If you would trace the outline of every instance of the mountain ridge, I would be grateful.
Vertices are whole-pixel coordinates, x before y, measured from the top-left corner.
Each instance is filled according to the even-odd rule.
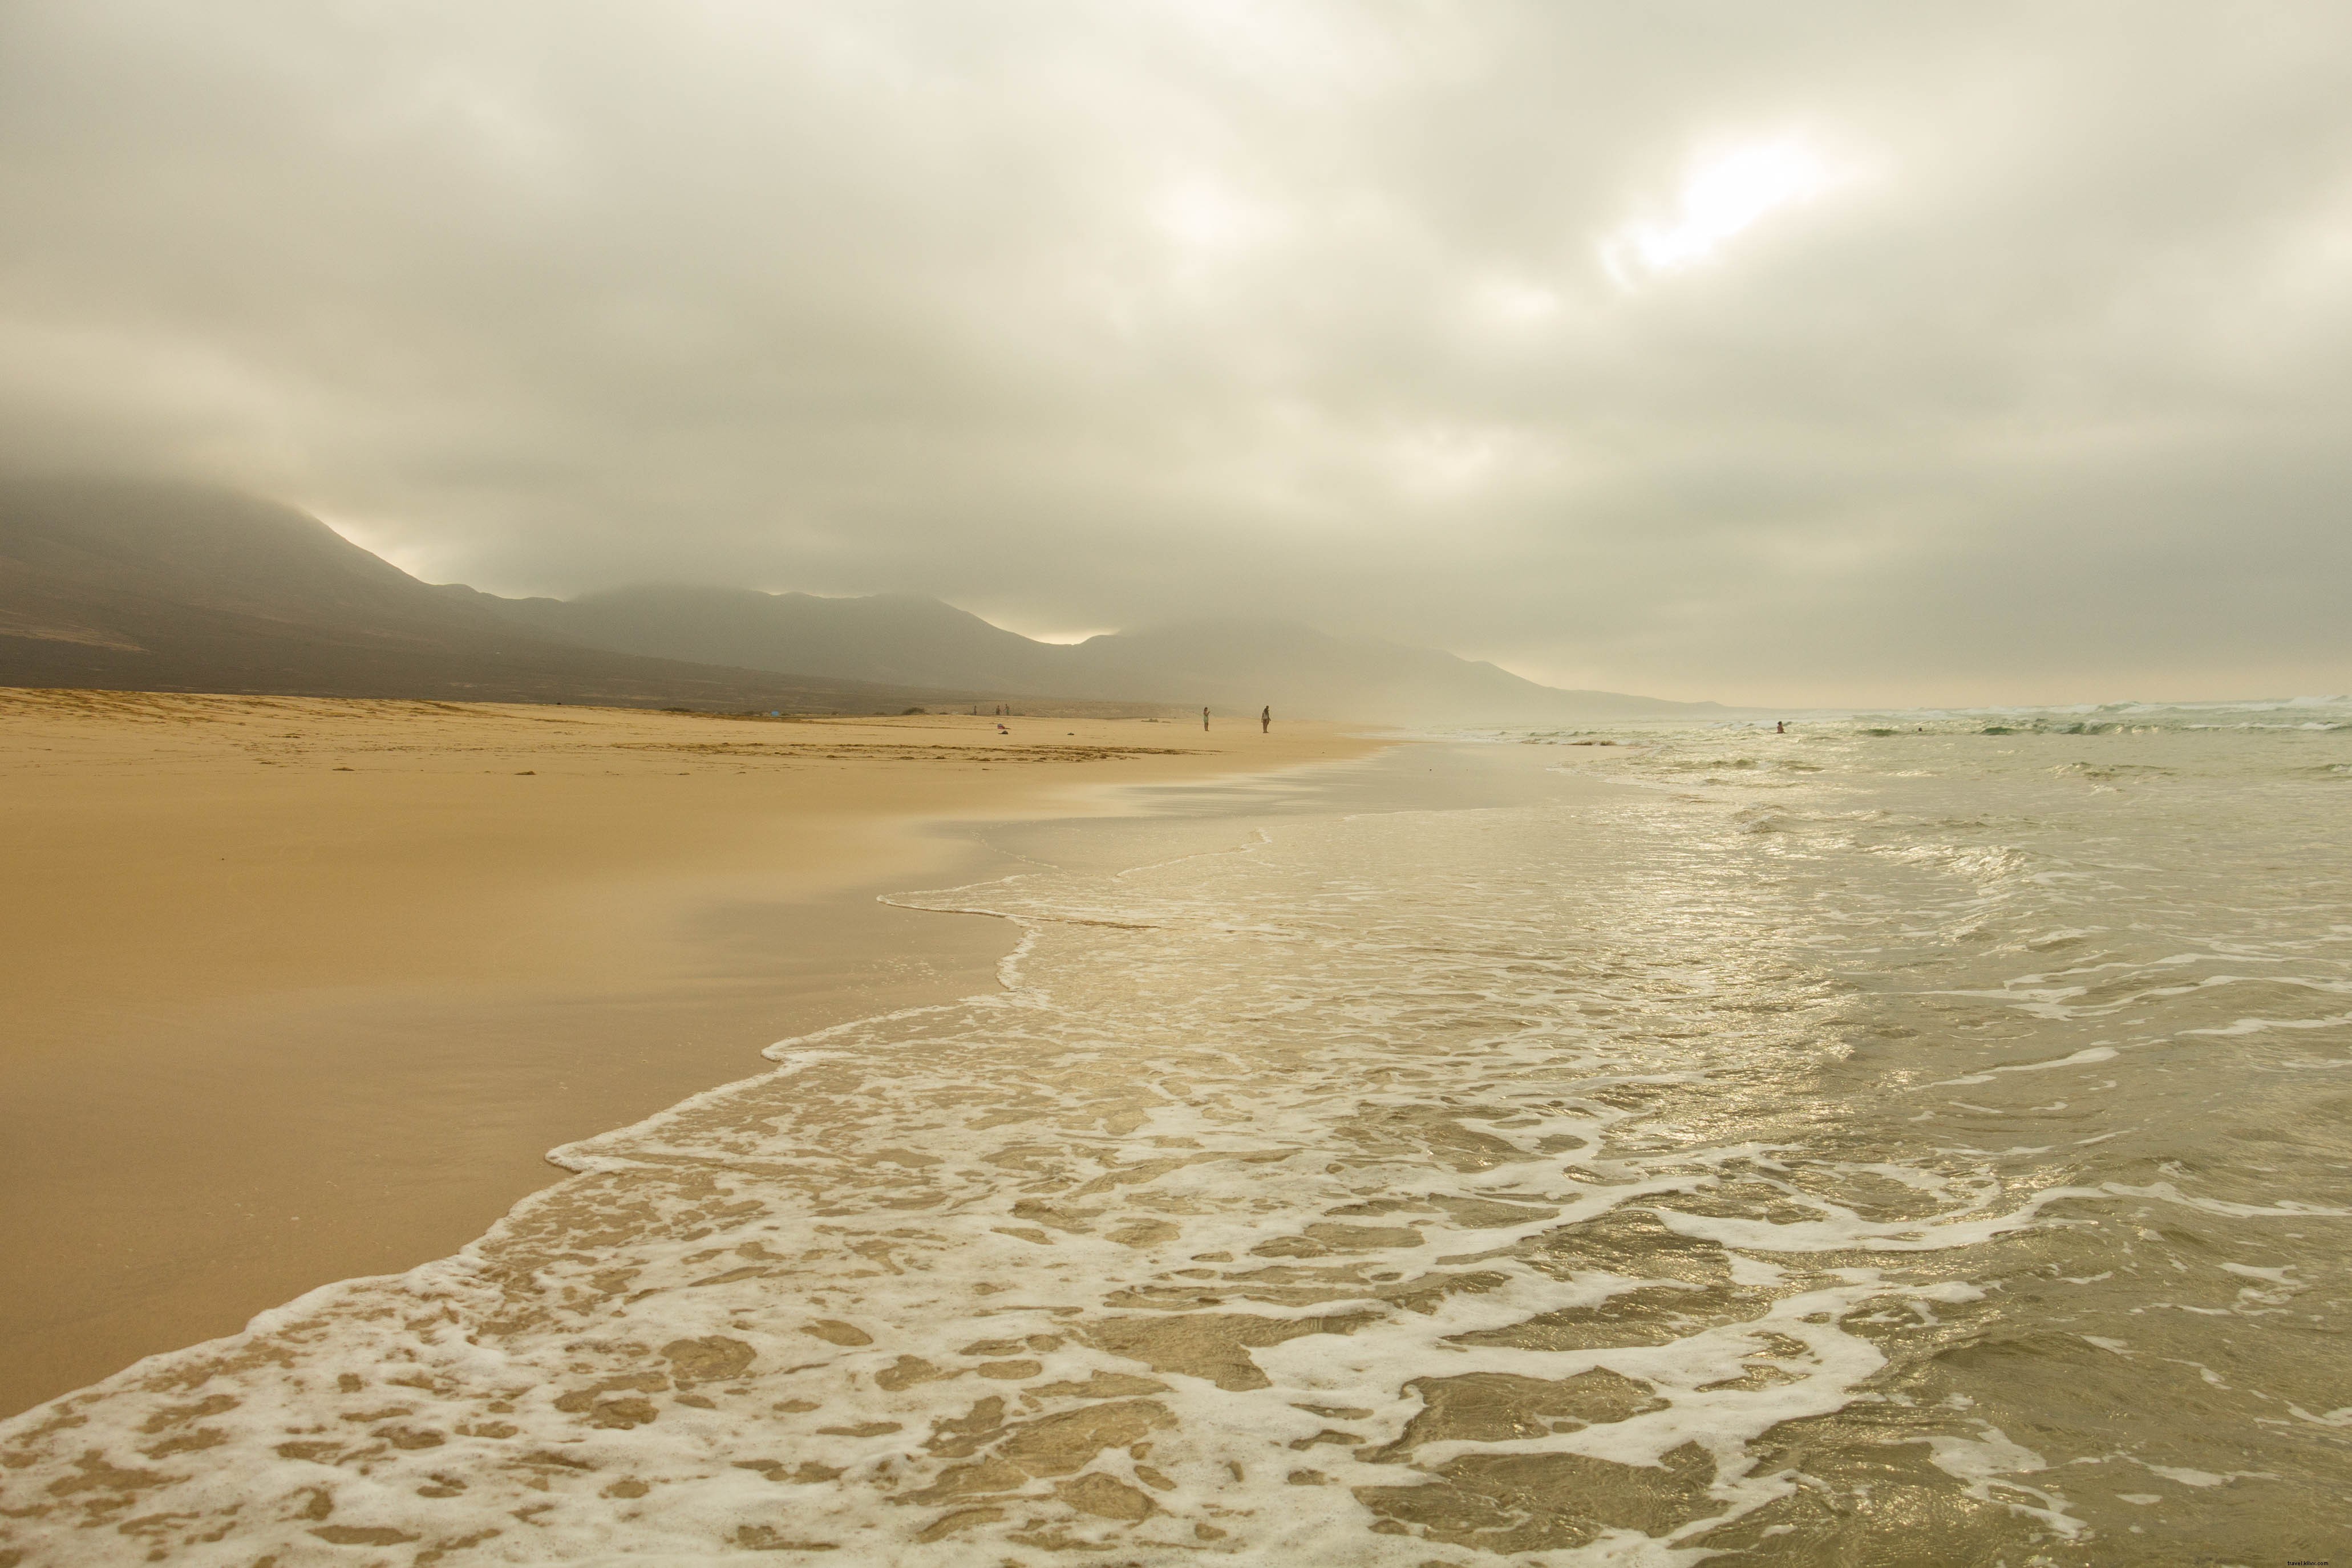
[[[1264,704],[1297,716],[1458,722],[1687,716],[1727,711],[1721,706],[1543,686],[1487,663],[1376,638],[1331,634],[1301,623],[1238,617],[1207,618],[1102,634],[1071,645],[1031,640],[936,599],[905,593],[835,598],[681,584],[646,584],[581,595],[574,600],[506,600],[457,585],[443,586],[544,636],[567,636],[592,645],[838,678],[986,685],[1065,699],[1128,699],[1254,711]]]
[[[297,509],[226,491],[159,481],[17,476],[0,479],[0,685],[675,706],[736,711],[868,712],[982,700],[992,695],[829,681],[621,653],[531,636],[496,612],[432,589]]]
[[[674,584],[611,589],[570,599],[499,597],[460,584],[427,585],[296,508],[229,491],[165,481],[0,477],[0,684],[378,695],[862,712],[1005,700],[1184,707],[1408,723],[1539,722],[1720,713],[1719,706],[1545,687],[1486,663],[1373,638],[1332,635],[1299,623],[1231,617],[1168,623],[1057,645],[1029,639],[937,599],[900,592],[844,598]]]

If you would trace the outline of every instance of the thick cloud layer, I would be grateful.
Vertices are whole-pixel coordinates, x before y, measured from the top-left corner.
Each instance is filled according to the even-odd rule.
[[[1557,683],[1748,701],[2053,700],[2302,693],[2351,687],[2352,480],[2352,12],[2312,5],[1852,5],[1138,3],[600,5],[26,0],[0,21],[0,463],[142,468],[224,479],[306,505],[415,570],[506,591],[567,592],[646,579],[936,594],[1028,632],[1088,631],[1200,613],[1271,613],[1449,646]]]

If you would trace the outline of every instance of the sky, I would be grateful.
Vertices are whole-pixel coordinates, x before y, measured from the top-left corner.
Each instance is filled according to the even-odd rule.
[[[2346,692],[2352,665],[2352,7],[2307,3],[1884,5],[1241,0],[682,0],[656,5],[525,0],[0,0],[0,466],[167,473],[288,499],[425,579],[560,596],[646,580],[939,596],[1026,633],[1056,637],[1210,615],[1272,616],[1448,648],[1556,685],[1768,705],[2101,701]]]

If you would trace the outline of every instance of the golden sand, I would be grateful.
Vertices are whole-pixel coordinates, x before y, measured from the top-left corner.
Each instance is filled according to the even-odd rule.
[[[986,858],[942,825],[1116,809],[1107,785],[1161,782],[1344,758],[1379,744],[1338,728],[1068,718],[948,716],[776,721],[575,707],[0,690],[0,1256],[14,1284],[0,1301],[0,1414],[27,1406],[146,1354],[236,1329],[249,1314],[330,1280],[404,1268],[463,1245],[519,1197],[557,1177],[542,1152],[761,1068],[760,1046],[847,1018],[979,989],[1013,935],[998,922],[888,909],[872,894],[988,874]]]

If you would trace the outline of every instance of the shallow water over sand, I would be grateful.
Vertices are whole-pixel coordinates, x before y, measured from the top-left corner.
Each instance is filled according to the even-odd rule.
[[[2137,713],[2095,735],[1974,719],[1825,725],[1789,737],[1731,730],[1517,737],[1413,750],[1267,790],[1175,792],[1151,821],[1002,834],[1034,871],[903,903],[1014,918],[1027,933],[1001,994],[852,1025],[775,1048],[778,1071],[561,1154],[581,1172],[455,1260],[314,1293],[236,1340],[164,1358],[0,1428],[0,1561],[253,1563],[692,1561],[751,1551],[841,1563],[1338,1563],[2270,1562],[2326,1557],[2352,1534],[2352,1361],[2345,1348],[2352,1149],[2352,730],[2193,727],[2212,716]]]

